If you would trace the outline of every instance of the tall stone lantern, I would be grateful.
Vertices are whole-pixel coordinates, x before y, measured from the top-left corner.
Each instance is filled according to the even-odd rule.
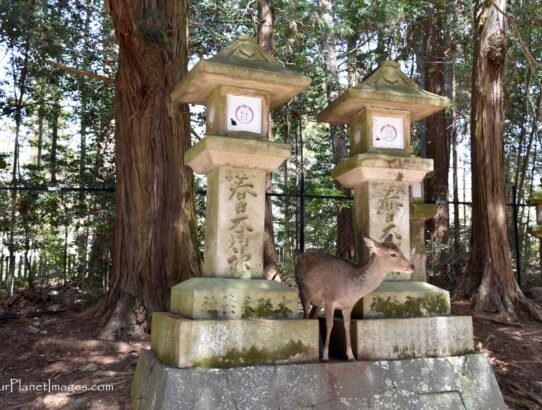
[[[541,188],[533,193],[528,200],[528,204],[535,207],[536,213],[536,224],[530,227],[529,230],[530,234],[539,239],[539,251],[540,263],[541,275],[542,273],[542,177],[541,180]],[[537,300],[542,300],[542,287],[537,287],[535,288],[531,288],[531,291]]]
[[[206,136],[185,153],[185,164],[197,173],[207,175],[205,246],[203,277],[190,279],[172,287],[170,312],[153,314],[151,334],[151,350],[165,364],[177,367],[229,367],[245,365],[318,360],[318,321],[299,319],[297,292],[286,285],[263,279],[263,253],[266,176],[290,156],[291,146],[270,141],[269,112],[306,89],[310,79],[285,69],[273,56],[257,45],[253,37],[240,37],[215,56],[198,63],[179,84],[171,95],[175,103],[202,104],[206,106]]]
[[[536,224],[530,227],[529,232],[534,236],[542,240],[542,177],[541,180],[541,188],[533,193],[528,200],[528,204],[535,207],[536,213]]]
[[[362,239],[366,235],[378,241],[391,241],[398,245],[406,256],[411,255],[411,209],[418,209],[410,204],[410,187],[420,187],[425,175],[433,169],[433,160],[412,156],[410,128],[411,124],[445,108],[449,99],[422,90],[401,71],[397,63],[388,60],[359,85],[349,88],[317,116],[318,121],[339,124],[347,124],[350,143],[350,158],[335,167],[331,175],[344,187],[354,189],[354,226],[357,260],[361,263],[366,261],[369,255]],[[362,299],[355,307],[352,316],[357,318],[352,327],[354,344],[358,359],[394,359],[404,357],[445,356],[472,350],[472,323],[470,317],[450,317],[450,293],[427,283],[411,281],[411,274],[391,273],[376,290]],[[343,346],[342,331],[336,331],[331,346]],[[421,208],[420,215],[412,215],[418,219],[426,218],[431,210]]]

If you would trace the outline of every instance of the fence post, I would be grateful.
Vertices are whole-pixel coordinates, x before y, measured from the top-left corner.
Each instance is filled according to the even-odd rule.
[[[521,253],[519,243],[518,215],[517,198],[517,190],[515,184],[512,188],[512,200],[513,214],[514,236],[515,245],[516,261],[516,272],[517,282],[520,288],[521,286]]]

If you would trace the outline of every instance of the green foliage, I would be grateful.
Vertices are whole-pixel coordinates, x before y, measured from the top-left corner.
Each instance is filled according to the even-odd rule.
[[[348,151],[345,127],[333,127],[334,142],[328,125],[316,123],[315,117],[328,103],[328,91],[338,92],[368,76],[383,60],[396,59],[408,75],[424,88],[426,77],[424,48],[424,23],[431,12],[441,17],[445,52],[444,67],[449,95],[454,77],[456,126],[458,142],[459,200],[468,200],[470,173],[470,93],[472,73],[474,1],[460,0],[452,2],[421,0],[347,0],[331,2],[331,9],[324,10],[320,2],[301,0],[289,1],[277,0],[272,3],[275,15],[274,54],[287,68],[311,78],[311,88],[273,112],[273,139],[292,145],[292,158],[273,174],[273,191],[291,196],[273,196],[274,232],[282,275],[291,275],[300,244],[301,219],[299,194],[303,177],[305,194],[348,196],[329,176],[340,156],[333,144],[340,141]],[[32,1],[5,0],[0,3],[0,50],[3,55],[0,83],[0,184],[24,186],[115,187],[114,114],[114,89],[111,84],[58,69],[51,62],[114,78],[117,67],[117,51],[111,25],[101,1],[45,0]],[[113,236],[114,194],[92,192],[56,193],[19,191],[13,208],[11,192],[0,191],[0,219],[1,253],[5,258],[10,248],[29,259],[23,274],[38,281],[66,280],[84,288],[93,282],[103,285],[110,272]],[[525,49],[538,61],[542,61],[542,27],[539,23],[542,7],[538,0],[510,3],[510,42],[506,63],[505,143],[507,195],[511,202],[511,185],[517,185],[519,202],[524,202],[535,186],[542,169],[542,146],[539,105],[542,80],[541,66],[528,62]],[[195,0],[191,2],[189,45],[191,63],[213,55],[241,34],[257,35],[258,23],[257,1]],[[320,248],[337,253],[338,207],[352,207],[352,201],[315,198],[305,198],[305,249]],[[449,269],[462,270],[469,250],[470,217],[461,211],[460,227],[451,226],[451,233],[458,229],[459,248],[452,239],[446,244],[429,243],[430,276]],[[539,253],[536,243],[526,233],[534,218],[532,211],[520,208],[520,231],[524,268],[534,269]],[[199,238],[203,252],[205,208],[205,178],[195,178]],[[425,155],[425,125],[421,122],[412,127],[413,144],[417,155]],[[329,57],[324,47],[331,39],[335,49],[338,84],[332,84],[327,66]],[[202,109],[192,109],[193,130],[203,137],[205,114]],[[14,164],[15,133],[20,134],[18,162]],[[11,210],[15,209],[14,240],[10,243]],[[299,156],[303,142],[303,164]]]
[[[104,16],[101,2],[44,1],[26,2],[9,0],[0,4],[0,46],[9,59],[1,69],[5,75],[0,87],[1,128],[11,135],[19,134],[17,163],[13,164],[13,137],[9,138],[9,147],[2,145],[0,156],[5,163],[0,170],[0,185],[32,187],[77,187],[114,186],[113,128],[114,106],[114,91],[110,84],[65,72],[54,67],[52,62],[85,71],[113,77],[116,67],[116,49],[113,40],[110,22]],[[12,193],[0,193],[3,212],[0,226],[3,245],[2,254],[13,248],[24,267],[21,277],[15,278],[16,286],[26,281],[27,285],[68,283],[82,287],[103,285],[101,278],[110,271],[114,202],[112,194],[44,192],[29,190],[15,193],[15,218],[13,243],[10,243]]]

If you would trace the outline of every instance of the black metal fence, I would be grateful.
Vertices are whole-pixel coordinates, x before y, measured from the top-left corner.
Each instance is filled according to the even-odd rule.
[[[111,275],[113,220],[114,188],[73,188],[17,187],[22,192],[32,192],[34,203],[47,204],[51,195],[57,197],[52,206],[62,206],[63,202],[77,203],[80,197],[67,200],[62,196],[99,195],[102,203],[109,204],[107,210],[100,206],[86,208],[87,215],[82,215],[80,211],[65,209],[65,217],[55,221],[47,220],[46,208],[39,215],[51,225],[51,241],[42,241],[32,238],[32,224],[37,221],[25,221],[24,210],[19,209],[20,217],[17,221],[19,228],[30,238],[20,240],[14,261],[13,296],[6,295],[7,275],[10,263],[7,246],[0,247],[0,278],[1,292],[0,314],[11,311],[39,310],[71,308],[95,301],[108,289]],[[269,193],[273,200],[274,232],[280,273],[285,277],[291,276],[296,255],[306,249],[319,248],[346,257],[353,257],[354,245],[351,211],[353,204],[352,197],[347,195],[324,195],[299,189],[294,192]],[[542,286],[542,276],[538,240],[527,233],[521,221],[534,221],[534,209],[523,204],[517,204],[515,200],[509,204],[510,240],[516,277],[523,288]],[[447,202],[450,212],[449,241],[445,244],[427,241],[428,259],[428,278],[438,276],[448,264],[466,267],[469,253],[471,204],[467,202]],[[205,191],[197,191],[197,200],[200,226],[204,225]],[[98,218],[102,221],[101,231],[85,232],[85,221]],[[80,259],[81,247],[85,248],[86,258]],[[12,187],[0,187],[1,191],[12,191]],[[454,218],[454,209],[459,212],[458,218]],[[31,246],[25,249],[25,243]]]

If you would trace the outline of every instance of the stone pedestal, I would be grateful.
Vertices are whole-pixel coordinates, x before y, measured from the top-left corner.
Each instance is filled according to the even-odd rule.
[[[169,366],[182,368],[193,367],[219,368],[263,364],[317,361],[319,356],[318,325],[317,320],[275,320],[269,319],[247,320],[192,320],[170,313],[155,313],[152,320],[151,349],[161,362]]]
[[[411,280],[416,281],[427,282],[426,262],[427,256],[425,241],[425,223],[435,215],[437,210],[437,205],[433,204],[426,204],[422,202],[412,202],[410,205],[410,233],[411,245],[410,258],[415,267]]]
[[[175,367],[230,367],[260,364],[317,361],[319,357],[318,334],[318,321],[300,319],[297,291],[284,284],[263,280],[263,246],[266,178],[268,172],[276,167],[290,155],[290,146],[261,140],[208,136],[186,152],[186,163],[196,172],[206,174],[208,179],[207,194],[204,277],[190,279],[172,287],[170,312],[153,314],[151,334],[151,349],[162,363]]]
[[[488,358],[482,354],[470,354],[452,357],[329,363],[319,363],[261,366],[223,369],[188,368],[182,369],[165,366],[151,351],[144,350],[139,358],[131,391],[132,408],[136,410],[156,410],[161,409],[198,410],[309,409],[323,410],[336,409],[403,409],[438,410],[484,409],[501,410],[506,408]]]
[[[353,317],[368,319],[375,318],[402,318],[447,315],[451,314],[449,292],[424,282],[407,282],[385,281],[380,286],[357,303],[352,313]]]
[[[351,324],[352,347],[354,354],[358,360],[390,360],[410,358],[437,357],[457,356],[473,352],[473,337],[472,318],[468,316],[436,316],[434,317],[417,317],[408,319],[398,318],[393,318],[362,320],[354,320]],[[346,358],[345,351],[345,331],[342,319],[336,319],[333,328],[330,349],[333,356],[342,359]],[[322,323],[325,328],[325,322]]]

